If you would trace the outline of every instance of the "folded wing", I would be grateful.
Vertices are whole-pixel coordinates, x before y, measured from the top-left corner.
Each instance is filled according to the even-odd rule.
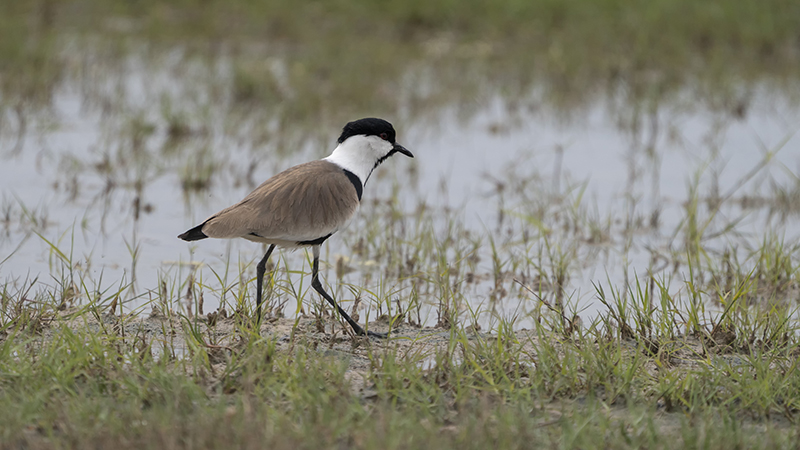
[[[356,188],[347,176],[342,168],[328,161],[318,160],[296,166],[278,174],[263,183],[240,202],[215,214],[198,227],[185,233],[189,236],[195,229],[208,237],[221,238],[244,238],[259,241],[283,244],[311,241],[331,235],[346,225],[358,208],[359,200]]]

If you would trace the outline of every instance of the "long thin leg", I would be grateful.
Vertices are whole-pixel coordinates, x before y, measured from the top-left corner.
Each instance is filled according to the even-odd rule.
[[[379,338],[386,338],[388,334],[381,333],[377,333],[370,331],[366,331],[345,312],[323,288],[319,280],[318,272],[319,264],[320,245],[313,245],[313,252],[312,281],[312,287],[329,302],[332,306],[336,308],[341,316],[348,322],[356,334],[362,336],[366,335]]]
[[[261,320],[262,290],[263,284],[263,278],[265,273],[266,267],[266,263],[269,258],[275,247],[275,244],[271,244],[265,255],[260,261],[257,266],[257,322],[260,326]]]

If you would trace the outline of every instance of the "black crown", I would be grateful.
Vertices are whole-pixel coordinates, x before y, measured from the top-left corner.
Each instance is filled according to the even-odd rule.
[[[338,139],[338,144],[342,143],[351,136],[362,135],[370,136],[372,135],[379,136],[384,132],[387,136],[387,141],[394,144],[396,136],[393,126],[387,121],[377,118],[365,118],[347,123],[343,128],[342,133]]]

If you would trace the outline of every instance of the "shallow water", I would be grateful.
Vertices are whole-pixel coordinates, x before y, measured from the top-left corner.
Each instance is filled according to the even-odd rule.
[[[566,293],[586,319],[597,312],[594,284],[621,285],[651,268],[654,255],[680,251],[675,232],[684,218],[691,182],[696,176],[701,199],[717,193],[728,200],[712,229],[739,218],[734,231],[705,242],[711,247],[760,245],[767,230],[792,243],[800,236],[796,210],[783,220],[764,200],[742,209],[741,198],[770,197],[773,185],[794,188],[800,168],[799,108],[767,88],[755,90],[744,117],[698,107],[684,108],[668,104],[647,115],[632,115],[610,98],[593,101],[565,115],[545,107],[524,113],[510,112],[501,98],[490,99],[466,119],[455,105],[417,119],[388,117],[398,130],[398,140],[413,151],[416,159],[392,158],[378,170],[365,190],[362,217],[378,218],[370,208],[391,198],[397,186],[399,209],[411,215],[424,201],[439,227],[454,219],[474,236],[493,237],[509,255],[532,251],[536,244],[520,243],[524,232],[539,233],[530,218],[544,211],[542,225],[557,246],[575,246]],[[230,115],[213,110],[214,100],[203,98],[202,89],[184,87],[185,73],[172,70],[141,73],[132,57],[130,73],[115,83],[122,91],[120,104],[98,108],[70,81],[57,91],[51,112],[31,119],[19,144],[14,133],[2,134],[2,214],[7,217],[0,241],[0,278],[18,283],[36,278],[51,285],[59,282],[50,276],[64,271],[47,240],[71,257],[74,272],[105,291],[132,281],[127,309],[146,303],[161,279],[185,280],[191,271],[190,260],[204,263],[198,276],[209,290],[220,287],[217,279],[231,263],[228,283],[237,281],[239,264],[251,275],[263,248],[248,242],[210,241],[186,244],[175,236],[240,198],[263,180],[289,166],[329,154],[335,143],[335,127],[324,144],[311,139],[294,152],[225,131]],[[198,113],[204,126],[171,143],[163,117],[165,104],[190,110],[196,103],[209,108]],[[555,229],[569,213],[566,203],[604,227],[599,242],[571,244],[577,236]],[[484,239],[475,271],[487,276],[465,292],[473,305],[489,305],[498,284],[490,279],[494,268]],[[333,266],[341,254],[348,257],[366,226],[357,219],[351,227],[330,240],[322,256]],[[186,192],[181,188],[181,171],[199,171],[193,159],[205,154],[214,170],[209,188]],[[349,265],[359,269],[340,280],[375,290],[380,281],[360,274],[375,271],[375,263],[354,256]],[[495,308],[502,315],[514,315],[522,295],[508,295]],[[304,251],[287,254],[290,269],[309,271]],[[774,158],[745,183],[739,183],[764,159],[766,151],[776,151]],[[218,307],[219,295],[205,296],[205,311]],[[505,289],[514,290],[513,273],[501,281]],[[408,287],[392,279],[387,284],[400,286],[402,298]],[[337,281],[331,269],[324,276],[334,286]],[[426,308],[428,323],[437,321],[432,309]],[[657,226],[649,226],[654,211],[658,212]],[[187,99],[187,89],[201,93]],[[347,289],[339,286],[338,293],[347,297]]]

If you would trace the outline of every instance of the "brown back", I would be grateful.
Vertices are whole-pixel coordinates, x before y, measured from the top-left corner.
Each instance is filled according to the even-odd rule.
[[[328,161],[318,160],[299,165],[286,170],[265,181],[240,202],[215,214],[205,222],[202,231],[211,238],[231,238],[248,236],[253,233],[263,238],[290,241],[303,241],[316,239],[334,233],[349,220],[358,208],[359,202],[356,190],[342,168]]]

